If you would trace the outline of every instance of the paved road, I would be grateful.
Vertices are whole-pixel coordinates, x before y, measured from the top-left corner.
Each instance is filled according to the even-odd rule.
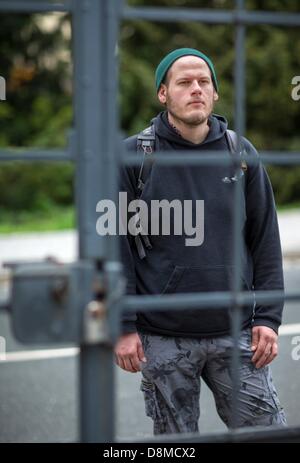
[[[3,262],[10,261],[32,259],[30,260],[42,259],[52,256],[63,262],[69,262],[77,259],[78,237],[77,233],[73,230],[67,230],[58,232],[45,232],[35,233],[0,235],[0,270]],[[300,264],[300,236],[297,232],[300,228],[300,209],[293,209],[293,210],[282,212],[278,214],[278,218],[282,247],[284,256],[290,259],[297,259]]]
[[[78,439],[77,424],[77,357],[72,349],[64,350],[64,357],[57,358],[58,352],[47,352],[48,356],[52,354],[53,358],[21,361],[19,353],[25,349],[12,338],[8,319],[5,314],[0,314],[0,335],[7,339],[8,362],[0,362],[0,442],[57,442],[74,441]],[[145,416],[142,394],[139,390],[140,373],[134,374],[127,373],[116,367],[116,431],[119,438],[133,439],[152,436],[152,424],[150,419]],[[273,364],[273,371],[281,400],[286,410],[290,426],[300,424],[300,360],[293,360],[291,355],[296,346],[291,343],[296,333],[280,336],[280,355]],[[210,391],[202,384],[200,429],[203,433],[216,432],[226,429],[216,414]],[[300,264],[291,263],[285,266],[285,278],[288,291],[299,289],[300,277]],[[286,306],[284,324],[295,324],[300,322],[299,303],[291,303]],[[12,359],[12,352],[16,352],[16,357]],[[300,330],[298,326],[298,336],[300,336]]]

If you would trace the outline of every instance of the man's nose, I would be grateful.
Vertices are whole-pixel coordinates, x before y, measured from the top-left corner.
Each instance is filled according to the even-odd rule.
[[[192,93],[200,93],[202,91],[201,87],[198,82],[199,81],[195,80],[192,83]]]

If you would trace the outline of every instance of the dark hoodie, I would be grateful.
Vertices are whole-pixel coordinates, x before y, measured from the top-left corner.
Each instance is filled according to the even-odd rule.
[[[138,256],[133,237],[129,234],[125,237],[121,237],[121,252],[125,275],[127,279],[127,294],[159,294],[225,291],[230,290],[234,270],[233,253],[233,233],[234,183],[229,180],[234,174],[231,166],[211,166],[207,165],[195,166],[163,166],[154,163],[141,197],[150,208],[151,199],[162,200],[192,200],[194,215],[196,200],[204,200],[204,240],[200,246],[185,246],[186,234],[175,235],[171,232],[171,236],[150,236],[153,248],[146,251],[147,257],[141,260]],[[253,293],[253,302],[242,307],[242,326],[261,325],[270,327],[277,332],[281,321],[283,302],[265,305],[255,304],[255,290],[283,290],[282,258],[277,219],[272,189],[267,173],[261,163],[248,167],[246,174],[242,179],[245,183],[245,193],[242,199],[242,219],[241,230],[243,246],[241,255],[242,269],[240,276],[242,290]],[[152,311],[122,314],[123,334],[138,330],[172,336],[201,337],[224,335],[230,333],[231,308],[208,308],[198,310],[188,309],[177,311]],[[194,144],[182,138],[168,122],[167,113],[163,112],[153,119],[156,135],[156,150],[165,151],[185,150],[198,151],[200,156],[202,150],[228,150],[225,134],[227,123],[223,117],[213,114],[209,119],[210,130],[205,140],[199,144]],[[122,168],[120,191],[126,191],[130,201],[136,198],[136,181],[138,177],[139,166]],[[127,149],[136,153],[142,159],[142,153],[136,151],[136,135],[125,140]],[[248,140],[242,139],[248,156],[258,156],[255,149]]]

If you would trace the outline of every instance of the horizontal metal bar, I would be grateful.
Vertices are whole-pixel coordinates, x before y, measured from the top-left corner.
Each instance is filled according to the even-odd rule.
[[[228,154],[222,154],[222,152],[212,151],[213,152],[206,151],[202,153],[196,152],[192,153],[189,151],[178,151],[174,152],[168,152],[166,156],[166,152],[155,152],[155,163],[162,165],[206,165],[232,165],[232,159]],[[137,153],[133,154],[127,154],[122,157],[124,164],[129,165],[140,165],[141,161],[141,155],[137,156]]]
[[[277,290],[270,291],[266,291],[260,290],[262,291],[254,291],[255,293],[255,300],[262,305],[266,305],[269,303],[274,303],[279,301],[280,300],[284,299],[285,302],[290,301],[288,302],[296,301],[300,300],[300,292],[294,291],[296,292],[289,292],[284,294],[284,292]],[[248,293],[245,292],[240,292],[237,297],[241,304],[244,299],[244,295]],[[250,298],[247,297],[247,302]]]
[[[300,153],[296,152],[274,151],[260,151],[259,159],[265,164],[287,165],[300,164]],[[249,161],[250,165],[252,161]],[[246,157],[247,161],[248,162],[248,157],[247,159]]]
[[[274,25],[281,26],[296,27],[300,25],[300,14],[295,12],[295,13],[278,12],[260,11],[246,11],[238,13],[236,19],[238,23],[250,25],[255,25],[259,24],[263,25]]]
[[[139,312],[151,310],[171,310],[194,309],[227,307],[235,305],[241,305],[245,303],[252,303],[254,300],[254,293],[246,292],[239,292],[235,295],[231,291],[225,292],[209,292],[187,293],[182,293],[158,295],[147,295],[125,296],[123,300],[123,305],[122,310],[131,311],[140,311]],[[255,291],[255,301],[261,305],[267,305],[270,303],[275,303],[282,300],[289,301],[300,300],[300,292],[293,292],[285,294],[281,291],[273,290],[275,291]]]
[[[38,1],[29,1],[23,0],[16,1],[12,0],[0,1],[0,12],[27,13],[50,12],[72,12],[72,1],[58,2],[44,2],[40,0]]]
[[[155,163],[161,165],[232,165],[234,162],[234,158],[225,151],[196,151],[191,153],[191,151],[185,151],[167,152],[169,153],[156,151],[155,154]],[[266,164],[287,165],[300,164],[300,153],[296,152],[262,151],[258,157],[246,155],[244,158],[249,165],[255,165],[261,162]],[[141,156],[138,156],[136,152],[133,154],[127,150],[122,157],[122,162],[126,165],[140,165],[141,161]],[[239,158],[237,158],[237,162],[239,162]]]
[[[123,300],[123,310],[130,311],[139,311],[139,312],[151,310],[160,310],[171,309],[178,310],[196,308],[202,309],[210,307],[215,308],[223,306],[230,307],[233,303],[233,296],[228,292],[217,292],[211,293],[203,292],[201,293],[180,293],[164,295],[149,295],[125,296]]]
[[[197,21],[220,24],[227,23],[232,23],[234,17],[232,12],[227,10],[221,10],[186,8],[173,8],[159,7],[155,8],[151,7],[126,7],[123,11],[123,18],[128,19],[141,19],[168,22],[175,21],[173,22],[190,21]]]
[[[3,150],[3,148],[0,152],[0,161],[73,161],[73,157],[71,155],[68,151],[60,150],[50,150],[31,149],[25,150],[21,152],[19,151],[17,152],[13,150]]]
[[[159,152],[155,153],[155,162],[161,165],[229,165],[233,164],[233,158],[227,155],[228,153],[223,154],[219,151],[204,151],[199,154],[199,152],[192,153],[189,151],[176,151],[176,153],[166,156],[165,152]],[[12,150],[2,150],[0,152],[0,161],[73,161],[74,159],[69,151],[59,150],[50,150],[30,149],[19,152]],[[260,161],[266,164],[289,165],[300,164],[300,153],[280,152],[267,152],[263,151],[258,159],[254,157],[250,158],[246,157],[248,165],[257,165]],[[127,154],[122,158],[125,165],[139,165],[142,159],[135,154]]]
[[[0,314],[1,312],[2,311],[8,311],[10,306],[10,299],[8,298],[1,298],[0,301]]]
[[[183,8],[172,8],[160,7],[156,8],[150,7],[126,7],[123,11],[123,18],[128,19],[138,19],[151,20],[161,22],[181,22],[185,21],[218,24],[242,24],[247,25],[268,24],[273,25],[288,26],[292,27],[300,25],[300,13],[295,13],[260,11],[252,11],[219,10],[207,9]]]
[[[145,439],[135,439],[134,443],[155,443],[159,442],[170,443],[224,443],[245,443],[249,442],[254,443],[300,443],[300,426],[288,427],[267,427],[257,426],[255,427],[250,427],[226,432],[200,435],[197,433],[165,434],[162,436],[157,436]],[[131,442],[133,440],[119,439],[115,443],[124,443]]]

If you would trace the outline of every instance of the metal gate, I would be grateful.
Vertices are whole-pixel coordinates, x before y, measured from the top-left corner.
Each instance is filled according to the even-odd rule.
[[[71,265],[60,266],[44,262],[33,265],[20,264],[14,269],[11,299],[1,304],[2,310],[9,310],[17,339],[24,343],[57,343],[74,342],[80,346],[80,441],[85,442],[116,442],[114,423],[114,344],[119,334],[121,310],[132,311],[141,310],[167,310],[171,309],[211,307],[221,302],[233,308],[232,332],[236,348],[240,329],[240,307],[253,296],[241,291],[239,276],[241,266],[240,255],[241,245],[240,226],[241,184],[235,181],[235,208],[233,242],[235,271],[230,292],[165,295],[158,299],[153,296],[124,296],[124,278],[118,252],[118,238],[114,236],[98,236],[95,229],[96,219],[96,205],[100,198],[112,199],[117,205],[119,164],[135,165],[140,162],[135,155],[123,152],[116,101],[117,87],[117,68],[116,51],[120,21],[126,18],[159,21],[195,21],[214,24],[232,24],[235,28],[235,127],[240,145],[240,137],[245,133],[245,37],[247,25],[266,24],[286,26],[300,26],[300,14],[258,11],[246,11],[243,0],[236,0],[235,10],[209,10],[176,8],[128,7],[120,0],[69,0],[56,2],[37,0],[0,0],[0,12],[42,12],[59,11],[72,13],[72,28],[75,90],[74,95],[75,120],[67,150],[47,150],[39,151],[27,149],[17,154],[9,150],[0,150],[0,161],[22,160],[73,161],[76,167],[76,195],[79,232],[79,261]],[[300,427],[281,429],[236,429],[239,359],[237,347],[232,355],[233,383],[233,415],[229,432],[216,435],[167,436],[144,440],[148,442],[300,442]],[[156,162],[160,164],[234,164],[235,170],[239,169],[239,162],[211,151],[199,157],[187,152],[171,154],[166,157],[156,152]],[[300,153],[276,152],[261,152],[260,160],[275,164],[300,164]],[[281,291],[262,291],[255,294],[258,303],[268,303],[283,298]],[[298,292],[285,295],[285,300],[300,300]]]

